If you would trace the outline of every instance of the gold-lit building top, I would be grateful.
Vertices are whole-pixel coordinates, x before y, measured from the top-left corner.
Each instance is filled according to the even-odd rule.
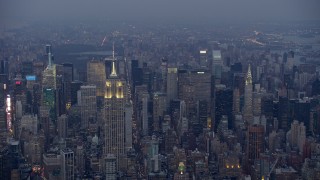
[[[248,84],[252,84],[252,76],[251,69],[251,65],[249,64],[247,73],[246,80],[245,84],[248,85]]]

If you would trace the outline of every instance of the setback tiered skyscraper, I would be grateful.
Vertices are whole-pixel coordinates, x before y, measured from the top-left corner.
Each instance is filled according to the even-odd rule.
[[[245,82],[245,86],[244,103],[243,118],[246,123],[248,124],[252,124],[253,120],[253,116],[252,101],[252,79],[251,68],[250,63],[248,69],[248,70]]]
[[[104,102],[103,114],[104,132],[104,155],[111,154],[115,155],[117,159],[117,170],[119,167],[119,161],[122,157],[126,155],[126,144],[128,140],[126,137],[126,127],[129,127],[125,124],[130,122],[126,122],[126,119],[129,121],[125,115],[132,116],[132,113],[126,113],[127,95],[127,88],[126,81],[118,76],[116,70],[114,58],[113,54],[112,71],[110,75],[107,79],[105,83]]]

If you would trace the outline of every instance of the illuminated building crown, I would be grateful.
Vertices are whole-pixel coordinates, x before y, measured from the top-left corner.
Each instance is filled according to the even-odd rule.
[[[252,84],[252,78],[251,69],[251,65],[249,64],[246,78],[246,83],[245,81],[246,85],[251,84]]]

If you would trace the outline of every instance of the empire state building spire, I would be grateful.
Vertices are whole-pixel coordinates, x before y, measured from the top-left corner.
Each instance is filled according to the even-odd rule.
[[[112,66],[112,70],[110,76],[113,77],[117,77],[117,74],[115,64],[115,56],[114,47],[114,43],[113,45],[113,55]]]
[[[252,77],[251,70],[251,66],[249,63],[247,74],[245,83],[247,84],[245,85],[252,84]]]

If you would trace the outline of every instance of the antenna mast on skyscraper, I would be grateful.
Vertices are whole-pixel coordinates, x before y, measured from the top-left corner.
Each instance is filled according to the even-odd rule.
[[[113,53],[112,66],[112,71],[110,76],[115,77],[117,76],[115,65],[115,56],[114,45],[114,41],[113,44],[113,48],[112,55]]]

